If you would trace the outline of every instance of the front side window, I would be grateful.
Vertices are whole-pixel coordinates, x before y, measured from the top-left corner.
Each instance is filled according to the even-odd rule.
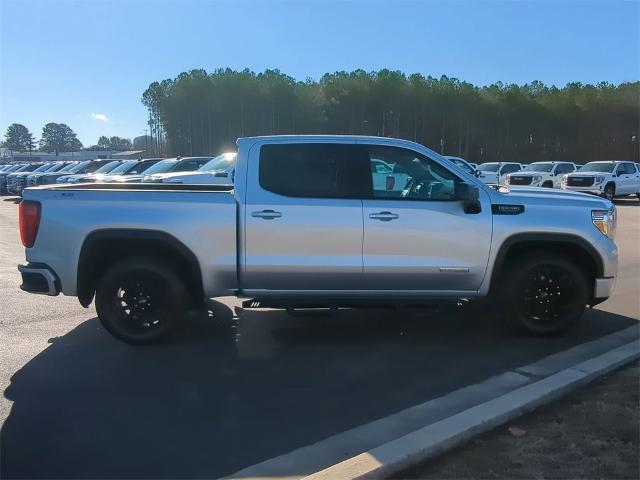
[[[512,173],[521,170],[519,166],[514,164],[507,164],[509,165],[504,165],[501,171],[501,175]]]
[[[636,172],[635,166],[631,163],[624,163],[623,166],[625,175],[626,174],[635,174]]]
[[[483,163],[478,166],[478,169],[485,172],[498,172],[500,165],[499,163]]]
[[[261,147],[259,165],[259,183],[263,189],[281,195],[293,197],[322,198],[369,198],[371,194],[369,158],[365,147],[351,144],[287,144],[265,145]]]
[[[368,150],[371,164],[381,161],[389,165],[393,165],[393,171],[385,173],[372,172],[373,197],[377,199],[439,200],[454,200],[454,193],[457,177],[448,170],[436,162],[416,152],[406,149],[391,147],[369,146]]]

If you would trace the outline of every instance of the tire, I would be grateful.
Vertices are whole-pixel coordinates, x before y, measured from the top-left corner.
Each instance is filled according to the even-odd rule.
[[[542,187],[547,188],[553,188],[553,183],[551,182],[544,182],[542,185]]]
[[[169,265],[154,257],[130,257],[119,262],[110,268],[99,280],[96,291],[96,309],[98,317],[105,329],[118,339],[124,342],[136,345],[157,343],[167,339],[181,322],[181,318],[186,316],[187,292],[183,281]]]
[[[562,333],[578,322],[586,309],[589,289],[585,273],[573,263],[559,255],[543,252],[535,252],[515,261],[509,266],[502,280],[503,304],[508,315],[507,319],[515,323],[518,328],[534,335],[543,336],[550,336]]]
[[[606,185],[604,190],[603,193],[603,197],[611,201],[613,201],[613,200],[615,196],[615,185],[614,185],[610,183]]]

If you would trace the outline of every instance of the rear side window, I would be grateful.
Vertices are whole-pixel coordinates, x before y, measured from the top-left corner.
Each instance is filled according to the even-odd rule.
[[[293,197],[324,198],[367,198],[371,196],[371,168],[367,151],[363,146],[346,144],[307,143],[309,144],[283,144],[262,146],[260,153],[259,170],[259,183],[263,189],[281,195]]]

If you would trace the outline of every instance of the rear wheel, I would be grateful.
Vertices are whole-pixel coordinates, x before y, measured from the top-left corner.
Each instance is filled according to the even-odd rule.
[[[118,339],[131,344],[147,344],[159,342],[167,338],[179,324],[181,317],[186,315],[187,297],[183,281],[170,266],[155,258],[145,257],[136,257],[123,260],[109,269],[99,281],[96,291],[96,309],[99,318],[105,329]]]
[[[588,299],[588,285],[584,272],[571,262],[561,256],[541,252],[530,254],[514,263],[505,276],[503,284],[504,300],[510,320],[514,320],[518,327],[536,335],[553,335],[563,332],[579,320],[584,312]]]

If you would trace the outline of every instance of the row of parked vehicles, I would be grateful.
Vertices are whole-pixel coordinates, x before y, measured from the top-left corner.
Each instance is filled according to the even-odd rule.
[[[629,161],[614,160],[608,161],[595,161],[582,165],[564,161],[550,161],[536,162],[526,165],[514,162],[489,162],[481,164],[475,167],[460,157],[445,157],[468,172],[472,173],[485,184],[496,184],[511,187],[538,187],[553,188],[595,194],[611,200],[617,197],[636,195],[640,198],[640,164]]]
[[[209,184],[218,185],[233,184],[236,159],[236,154],[229,152],[215,157],[155,158],[136,160],[114,160],[102,159],[74,162],[26,163],[0,166],[0,193],[21,195],[25,187],[54,184],[101,183],[134,183]],[[445,156],[444,158],[470,174],[474,175],[485,184],[513,187],[537,187],[554,188],[596,194],[610,200],[617,197],[640,194],[640,165],[629,161],[597,161],[581,165],[564,161],[552,161],[536,162],[526,165],[515,162],[489,162],[476,165],[459,157]],[[373,182],[378,186],[384,185],[387,190],[401,194],[411,176],[397,166],[380,159],[372,164]]]
[[[7,194],[22,195],[22,191],[28,187],[56,184],[101,183],[129,183],[133,182],[170,183],[223,184],[232,183],[235,160],[235,153],[227,153],[216,157],[154,158],[135,160],[117,160],[101,159],[78,162],[31,162],[0,166],[0,193]]]

